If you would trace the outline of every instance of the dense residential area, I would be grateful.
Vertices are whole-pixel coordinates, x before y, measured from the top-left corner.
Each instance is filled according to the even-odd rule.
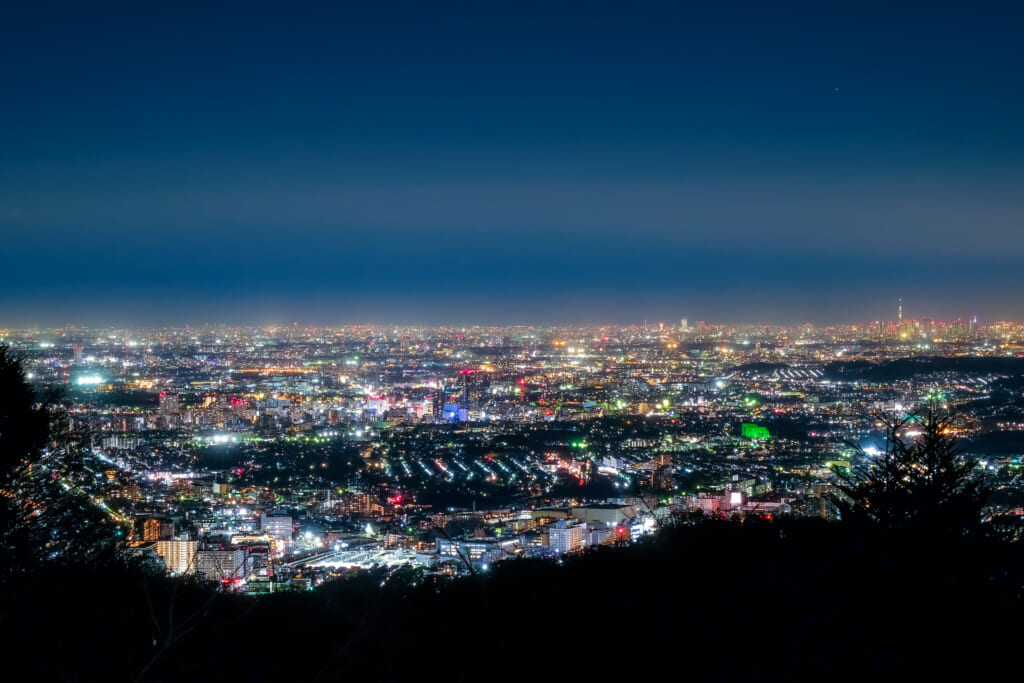
[[[531,558],[560,563],[568,556],[603,546],[623,547],[673,525],[698,519],[838,519],[835,479],[886,451],[886,420],[901,420],[901,437],[912,439],[922,431],[912,418],[933,410],[950,416],[946,430],[994,488],[984,513],[1002,518],[1022,515],[1024,326],[914,320],[821,328],[689,325],[685,318],[679,324],[624,328],[229,328],[106,330],[79,328],[4,331],[4,341],[24,365],[25,378],[40,394],[57,391],[64,428],[74,438],[72,467],[65,446],[46,451],[34,468],[67,489],[83,493],[132,555],[169,576],[191,576],[231,592],[254,594],[313,589],[358,570],[415,568],[432,576],[450,577],[485,572],[504,559]]]

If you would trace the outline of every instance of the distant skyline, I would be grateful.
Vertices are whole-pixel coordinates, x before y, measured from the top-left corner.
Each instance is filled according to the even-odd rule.
[[[641,327],[646,324],[651,330],[657,330],[662,323],[666,329],[678,330],[681,319],[686,318],[690,331],[702,322],[710,326],[734,326],[767,325],[774,327],[793,327],[808,324],[823,327],[842,325],[868,325],[876,323],[884,324],[897,321],[898,315],[894,307],[891,315],[868,319],[847,319],[827,320],[797,319],[786,320],[759,318],[753,319],[726,319],[680,315],[673,317],[652,317],[638,320],[571,317],[560,319],[506,319],[485,317],[475,320],[428,320],[424,317],[409,316],[401,319],[341,318],[331,320],[321,317],[289,319],[264,317],[258,318],[232,317],[221,319],[196,316],[180,321],[165,321],[131,322],[141,320],[142,311],[127,311],[122,319],[103,321],[68,320],[60,323],[18,322],[0,320],[0,329],[65,329],[78,327],[85,328],[200,328],[204,326],[221,326],[253,328],[291,326],[325,328],[337,328],[353,326],[449,328],[474,327],[605,327]],[[903,309],[903,322],[931,320],[938,324],[960,321],[966,325],[972,321],[975,315],[937,316],[927,313],[915,314]],[[980,327],[995,322],[1016,322],[1024,324],[1024,320],[1005,318],[987,320],[978,318],[977,323]]]
[[[86,324],[310,323],[513,324],[666,322],[835,323],[893,319],[899,296],[907,318],[1024,320],[1024,192],[1024,43],[1019,36],[1024,7],[1004,4],[756,3],[687,7],[680,3],[409,3],[307,8],[279,3],[195,6],[43,2],[6,7],[0,27],[0,72],[6,94],[0,117],[0,226],[6,258],[0,268],[0,326]]]

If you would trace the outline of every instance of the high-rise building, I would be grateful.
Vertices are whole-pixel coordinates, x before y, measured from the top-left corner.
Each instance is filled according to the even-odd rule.
[[[158,410],[162,415],[177,414],[180,412],[180,406],[179,395],[176,393],[162,392],[159,395],[159,401]]]
[[[122,434],[103,438],[101,444],[104,449],[108,448],[125,449],[130,450],[142,445],[143,441],[137,437],[130,437]]]
[[[240,549],[229,549],[222,548],[213,550],[198,550],[195,561],[197,571],[204,579],[219,581],[242,578],[247,575],[247,551]]]
[[[122,486],[119,491],[115,490],[113,493],[133,502],[139,502],[142,497],[142,490],[138,483],[130,482]]]
[[[469,369],[465,369],[460,372],[462,378],[463,390],[461,402],[461,409],[467,411],[470,409],[470,394],[472,387],[473,371]]]
[[[74,347],[74,365],[83,365],[83,347],[76,345]]]
[[[155,553],[164,560],[168,570],[175,576],[195,572],[195,558],[198,548],[198,542],[190,540],[162,540],[156,542]]]
[[[288,516],[276,516],[263,514],[261,517],[260,527],[265,533],[273,538],[284,540],[291,540],[293,531],[292,517]]]
[[[684,318],[681,319],[680,326],[680,332],[684,332],[688,331],[689,327],[688,323],[688,319],[684,317]]]
[[[334,506],[335,511],[340,514],[357,514],[366,516],[373,515],[382,515],[384,512],[384,507],[373,495],[363,492],[348,492]]]
[[[433,418],[440,418],[444,410],[445,398],[445,390],[443,382],[439,382],[438,386],[433,397]]]
[[[549,528],[549,544],[552,550],[562,553],[575,552],[583,548],[586,529],[586,525],[568,520],[560,520]]]
[[[143,540],[147,542],[157,541],[172,540],[174,533],[174,525],[171,520],[153,518],[145,521],[143,528]]]
[[[669,464],[662,464],[653,471],[652,476],[652,485],[655,490],[670,490],[674,487],[673,476],[674,472],[673,467]]]

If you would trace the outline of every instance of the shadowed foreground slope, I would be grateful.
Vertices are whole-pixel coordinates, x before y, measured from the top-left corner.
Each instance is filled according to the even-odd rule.
[[[412,569],[381,586],[381,576],[369,572],[324,586],[316,592],[251,598],[209,593],[204,587],[179,584],[173,589],[176,620],[191,627],[164,649],[171,582],[116,565],[105,568],[52,568],[5,583],[3,590],[4,643],[46,680],[134,680],[145,668],[147,680],[339,680],[372,675],[375,680],[548,678],[556,676],[640,677],[708,675],[712,680],[891,677],[962,672],[973,676],[1011,660],[1022,615],[1020,545],[990,542],[925,546],[912,538],[854,533],[843,525],[808,522],[709,522],[666,532],[657,540],[627,549],[595,551],[562,566],[530,561],[505,562],[487,575],[439,586]]]

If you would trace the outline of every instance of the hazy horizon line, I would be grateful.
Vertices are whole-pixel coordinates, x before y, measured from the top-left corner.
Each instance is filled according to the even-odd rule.
[[[175,329],[219,327],[261,329],[293,327],[299,329],[382,328],[461,329],[484,328],[531,328],[538,329],[561,328],[633,328],[642,329],[646,326],[649,331],[669,330],[679,331],[680,320],[651,319],[626,322],[621,321],[503,322],[484,321],[470,322],[434,322],[403,320],[382,321],[358,320],[327,322],[310,320],[272,321],[204,320],[200,322],[183,321],[163,322],[67,322],[59,324],[31,323],[10,323],[0,320],[0,329],[12,331],[86,329]],[[711,328],[726,327],[768,327],[773,328],[816,327],[866,327],[897,322],[896,317],[889,319],[833,321],[809,320],[783,322],[766,320],[700,320],[687,318],[689,331],[697,330],[699,323]],[[930,316],[910,317],[904,316],[903,323],[930,320],[936,324],[971,323],[972,316],[961,316],[946,319]],[[978,320],[976,324],[980,327],[995,323],[1024,323],[1024,319],[999,318],[985,321]]]

